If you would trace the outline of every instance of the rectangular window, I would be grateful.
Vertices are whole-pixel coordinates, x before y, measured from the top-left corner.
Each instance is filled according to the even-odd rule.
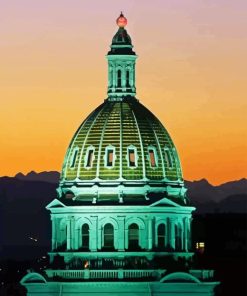
[[[113,166],[113,162],[114,150],[112,149],[108,149],[107,152],[107,165],[108,167],[112,167]]]
[[[88,152],[86,166],[88,168],[92,167],[93,162],[93,158],[94,150],[92,149],[91,148]]]
[[[170,150],[166,149],[165,150],[165,159],[168,166],[168,168],[172,168],[173,164],[172,161],[171,154]]]
[[[136,162],[135,151],[134,149],[128,149],[129,159],[129,165],[130,167],[134,167],[136,166]]]
[[[156,167],[157,166],[156,162],[155,153],[153,149],[149,149],[149,153],[150,165],[152,167]]]

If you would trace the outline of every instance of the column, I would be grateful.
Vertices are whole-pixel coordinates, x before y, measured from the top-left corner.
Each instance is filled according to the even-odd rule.
[[[117,79],[116,75],[117,75],[116,67],[116,63],[114,61],[113,69],[112,70],[113,74],[112,77],[113,79],[112,84],[113,90],[114,92],[117,85]]]
[[[110,64],[108,64],[108,88],[112,87],[112,66],[111,68]]]
[[[126,62],[124,65],[123,63],[122,70],[122,86],[124,89],[125,92],[126,90],[126,65],[127,67]]]
[[[125,224],[124,234],[125,232],[125,248],[127,251],[129,244],[128,238],[129,240],[128,235],[128,226],[127,229]]]
[[[97,229],[96,227],[97,235],[97,246],[98,250],[101,250],[102,248],[102,240],[103,232],[102,234],[103,230],[102,227],[98,222],[97,224]]]
[[[71,244],[70,242],[71,246],[71,249],[74,250],[75,248],[75,220],[74,216],[71,217],[70,230],[70,234]]]
[[[154,219],[150,218],[148,220],[148,247],[147,245],[148,249],[148,250],[152,250],[153,246],[153,220]]]
[[[188,230],[187,221],[188,218],[184,217],[186,218],[183,218],[183,224],[184,232],[183,230],[184,234],[184,238],[183,245],[184,246],[183,250],[186,252],[188,252],[188,242],[187,244],[188,236],[188,232],[187,234]]]
[[[118,230],[118,251],[125,251],[125,227],[124,223],[125,221],[125,217],[123,216],[119,216],[117,217],[119,229]]]
[[[97,237],[98,231],[97,227],[98,223],[98,217],[96,216],[91,216],[90,219],[92,224],[91,224],[89,236],[89,245],[90,251],[97,251],[97,241],[98,235]]]
[[[68,218],[66,223],[67,225],[67,235],[66,233],[67,239],[67,250],[71,250],[71,222],[70,218]]]
[[[52,251],[54,251],[57,247],[57,234],[56,223],[56,219],[52,214],[51,218],[52,224]]]
[[[192,250],[191,249],[191,228],[192,218],[187,218],[187,239],[188,251]]]
[[[74,226],[76,227],[74,230],[74,249],[77,250],[81,247],[80,244],[80,236],[81,228],[77,226],[78,227]],[[77,223],[79,218],[77,216],[77,219],[75,221],[75,226]]]
[[[175,218],[169,218],[169,244],[172,250],[175,250]]]

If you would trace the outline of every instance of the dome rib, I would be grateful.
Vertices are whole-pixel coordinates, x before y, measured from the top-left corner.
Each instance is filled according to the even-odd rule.
[[[98,154],[97,160],[96,177],[96,178],[100,178],[100,168],[101,156],[100,158],[102,151],[102,146],[104,138],[106,127],[108,123],[110,117],[106,117],[105,121],[103,125],[100,139]],[[111,109],[112,110],[113,108],[112,103],[111,105],[110,103]]]
[[[152,123],[151,123],[149,119],[146,120],[149,122],[150,127],[154,132],[154,133],[156,140],[157,145],[159,150],[160,156],[161,161],[162,165],[163,178],[167,177],[166,176],[164,164],[164,162],[162,150],[160,144],[160,142],[158,138],[155,130]]]
[[[66,155],[63,166],[61,177],[65,179],[67,178],[67,175],[69,168],[68,169],[69,164],[69,160],[71,156],[73,149],[72,149],[74,145],[75,142],[78,141],[77,137],[80,132],[84,132],[86,133],[88,131],[87,126],[91,125],[90,124],[98,114],[98,112],[101,108],[104,103],[99,106],[93,111],[89,114],[87,118],[85,119],[77,130],[70,143]],[[78,164],[76,161],[75,167],[78,166],[78,168],[80,167],[79,162],[78,160]],[[78,175],[76,172],[76,176]]]
[[[88,136],[93,126],[102,112],[103,112],[104,108],[104,103],[100,106],[102,107],[100,111],[97,114],[92,122],[92,124],[87,131],[86,135],[84,139],[80,155],[79,162],[77,170],[77,178],[81,177],[80,176],[80,168],[82,164],[81,163],[83,159],[82,157],[85,147]]]
[[[146,179],[146,174],[145,159],[145,155],[142,143],[142,138],[139,127],[136,116],[135,115],[133,109],[132,111],[133,117],[135,121],[136,127],[138,132],[140,144],[141,151],[142,157],[142,171],[143,179]]]
[[[120,173],[119,167],[120,151],[119,147],[120,139],[119,128],[120,130],[120,108],[119,104],[117,104],[111,103],[112,108],[107,117],[103,128],[101,149],[107,149],[107,147],[113,147],[111,148],[115,150],[115,158],[113,159],[114,165],[114,166],[107,168],[105,166],[105,159],[99,155],[100,160],[99,161],[97,169],[99,170],[99,176],[98,176],[100,180],[106,180],[104,179],[111,180],[115,180],[119,179]],[[106,156],[105,154],[104,157]]]
[[[159,120],[144,106],[135,99],[126,99],[119,101],[111,101],[107,100],[88,116],[79,128],[72,140],[65,158],[60,185],[60,191],[66,192],[71,189],[76,196],[79,195],[111,194],[115,195],[121,192],[128,192],[128,194],[147,194],[147,192],[165,192],[170,190],[172,195],[181,195],[183,184],[182,173],[180,167],[180,162],[174,145],[171,138],[166,130]],[[85,167],[85,161],[87,161],[90,147],[93,149],[93,158],[91,167]],[[129,149],[134,149],[135,153],[134,157],[136,164],[133,166],[129,164],[130,154]],[[109,166],[107,164],[108,146],[110,150],[113,164]],[[152,160],[151,158],[150,149],[153,149],[156,166],[151,165]],[[76,161],[73,157],[73,151],[78,150],[78,155]],[[76,164],[71,168],[73,162]]]

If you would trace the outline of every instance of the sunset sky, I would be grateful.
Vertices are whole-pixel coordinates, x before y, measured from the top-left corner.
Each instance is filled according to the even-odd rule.
[[[7,175],[12,176],[19,172],[60,170],[67,147],[74,133],[84,118],[106,98],[107,78],[107,63],[105,57],[113,36],[117,30],[115,21],[122,9],[128,20],[127,31],[131,36],[137,56],[137,98],[159,118],[171,135],[178,149],[182,164],[185,180],[195,180],[206,178],[212,185],[247,177],[247,0],[154,0],[150,1],[82,0],[0,0],[0,6],[0,176]]]

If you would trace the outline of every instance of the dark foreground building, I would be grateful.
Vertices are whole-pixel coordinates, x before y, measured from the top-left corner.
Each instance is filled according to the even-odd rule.
[[[51,212],[52,230],[52,248],[49,253],[50,259],[49,267],[41,273],[30,272],[21,280],[21,284],[26,287],[29,295],[130,295],[214,295],[214,289],[218,283],[214,281],[214,270],[198,270],[191,268],[193,254],[191,250],[191,213],[196,209],[190,206],[187,198],[178,154],[173,142],[167,131],[157,118],[136,99],[135,74],[135,62],[137,57],[134,51],[130,37],[125,29],[127,19],[121,14],[117,20],[118,30],[113,38],[110,50],[107,55],[108,65],[108,98],[86,118],[73,137],[64,160],[58,192],[58,198],[52,201],[46,208]]]

